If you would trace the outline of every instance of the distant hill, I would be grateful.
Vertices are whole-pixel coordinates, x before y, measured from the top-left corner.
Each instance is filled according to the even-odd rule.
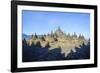
[[[23,33],[22,35],[22,39],[26,39],[27,40],[31,39],[31,35],[27,35]]]

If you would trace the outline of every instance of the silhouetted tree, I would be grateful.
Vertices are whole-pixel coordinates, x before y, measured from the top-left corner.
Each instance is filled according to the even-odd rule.
[[[61,60],[65,57],[63,56],[65,55],[61,54],[61,49],[59,48],[55,48],[51,50],[49,50],[49,53],[46,58],[47,61],[60,60]]]
[[[90,57],[90,45],[86,45],[84,43],[81,47],[80,45],[80,48],[76,48],[78,47],[74,48],[76,49],[76,52],[71,51],[65,59],[73,60],[82,59],[89,59]]]
[[[23,45],[27,45],[27,42],[25,38],[22,40]]]
[[[32,57],[33,53],[31,48],[30,47],[27,43],[25,39],[23,40],[22,53],[22,60],[23,62],[32,61]]]

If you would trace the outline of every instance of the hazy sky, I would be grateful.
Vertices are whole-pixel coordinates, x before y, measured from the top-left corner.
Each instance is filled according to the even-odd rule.
[[[22,13],[22,17],[23,21],[22,19],[23,27],[23,33],[28,34],[26,35],[30,35],[36,33],[40,35],[40,34],[44,34],[45,32],[45,34],[52,31],[50,30],[54,30],[53,31],[57,29],[59,27],[66,33],[71,33],[71,34],[75,32],[77,33],[75,34],[81,34],[79,33],[83,34],[86,38],[89,38],[90,36],[90,14],[88,13],[78,13],[72,12],[74,13],[70,12],[53,12],[39,11],[35,11],[23,10]]]

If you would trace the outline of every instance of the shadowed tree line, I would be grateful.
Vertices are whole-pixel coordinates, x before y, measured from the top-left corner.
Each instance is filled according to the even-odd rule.
[[[81,48],[75,47],[76,52],[71,51],[65,59],[70,60],[85,59],[90,59],[90,44],[88,42],[88,45],[85,45],[84,42],[82,46],[79,47]]]
[[[21,42],[23,43],[23,47],[22,51],[23,49],[22,54],[22,61],[25,62],[40,61],[48,61],[63,60],[72,60],[85,59],[89,59],[90,57],[90,44],[89,42],[86,46],[83,42],[82,46],[81,44],[80,47],[77,47],[73,48],[77,51],[75,52],[74,53],[71,49],[71,51],[65,58],[65,54],[63,53],[61,53],[61,47],[52,49],[53,50],[49,50],[50,46],[49,43],[44,47],[42,47],[40,42],[35,43],[37,44],[32,43],[30,47],[29,43],[28,45],[27,42],[25,39]]]

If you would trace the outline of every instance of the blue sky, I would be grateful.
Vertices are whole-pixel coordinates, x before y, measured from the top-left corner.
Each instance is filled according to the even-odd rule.
[[[36,33],[39,35],[42,34],[46,34],[52,31],[51,30],[55,31],[59,26],[65,33],[71,33],[71,34],[75,32],[77,33],[75,34],[82,34],[87,38],[91,37],[90,36],[90,14],[88,13],[83,13],[67,12],[51,12],[41,11],[37,11],[23,10],[22,13],[22,17],[23,29],[23,33],[28,34],[26,35],[30,35]]]

